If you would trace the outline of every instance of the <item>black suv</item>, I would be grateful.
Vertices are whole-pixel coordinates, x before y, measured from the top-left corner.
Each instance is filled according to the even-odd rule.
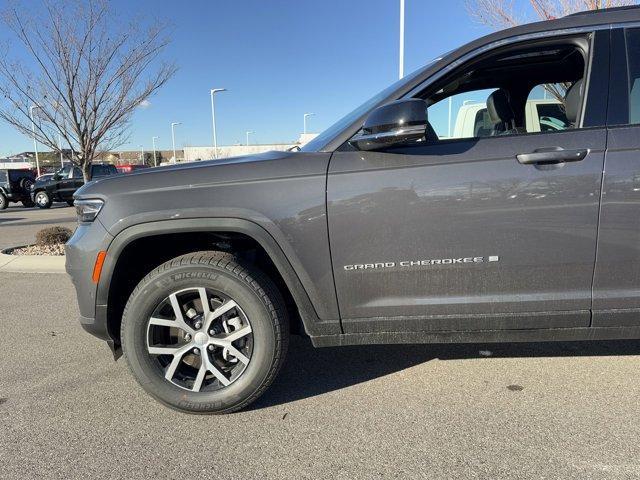
[[[6,209],[10,202],[21,202],[26,207],[31,207],[34,205],[30,196],[30,191],[35,182],[35,174],[30,169],[0,169],[0,210]]]
[[[62,201],[67,202],[71,207],[73,204],[73,195],[84,183],[84,181],[81,169],[68,163],[53,175],[53,177],[41,180],[37,180],[32,190],[31,196],[31,200],[40,208],[46,209],[51,207],[53,201]],[[118,174],[116,167],[109,164],[92,164],[92,178],[95,179],[106,176]]]

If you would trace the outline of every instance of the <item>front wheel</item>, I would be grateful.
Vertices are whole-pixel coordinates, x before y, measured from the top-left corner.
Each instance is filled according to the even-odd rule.
[[[3,210],[7,208],[9,203],[7,198],[1,191],[0,194],[0,210]]]
[[[194,413],[229,413],[243,408],[258,398],[272,382],[283,362],[288,345],[289,325],[282,297],[270,279],[251,267],[241,265],[233,255],[220,252],[199,252],[178,257],[163,264],[144,278],[132,293],[124,310],[121,329],[121,340],[124,353],[134,377],[148,393],[164,404],[179,410]]]
[[[42,209],[47,209],[51,207],[52,203],[52,201],[46,191],[42,190],[43,191],[38,191],[35,195],[34,199],[37,206]]]

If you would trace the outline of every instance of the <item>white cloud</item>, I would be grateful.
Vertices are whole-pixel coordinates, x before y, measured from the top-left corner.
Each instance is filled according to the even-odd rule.
[[[151,106],[151,102],[150,101],[145,99],[146,100],[141,101],[139,105],[139,108],[146,109],[150,107]]]

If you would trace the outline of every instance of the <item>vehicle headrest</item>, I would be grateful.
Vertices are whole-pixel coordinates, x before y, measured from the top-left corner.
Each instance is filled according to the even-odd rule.
[[[583,96],[583,80],[581,79],[573,84],[567,91],[565,95],[564,101],[565,113],[568,120],[573,125],[577,120]]]
[[[510,123],[514,120],[514,114],[510,102],[508,92],[503,89],[498,89],[489,96],[487,100],[487,110],[490,121],[494,124],[501,122]]]

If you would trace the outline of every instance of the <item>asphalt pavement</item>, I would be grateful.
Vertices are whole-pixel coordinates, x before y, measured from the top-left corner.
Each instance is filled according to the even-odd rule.
[[[30,208],[25,208],[20,204],[12,204],[5,210],[0,210],[0,250],[11,247],[34,243],[36,233],[40,230],[47,227],[56,225],[65,226],[73,230],[76,225],[76,216],[75,209],[69,206],[65,203],[56,203],[49,209],[40,209],[36,207]]]
[[[129,375],[124,360],[114,362],[107,346],[82,331],[76,320],[77,312],[72,285],[64,274],[3,274],[0,280],[0,478],[81,478],[338,479],[398,478],[461,479],[619,479],[640,478],[640,381],[640,342],[432,346],[373,346],[314,349],[306,339],[294,338],[283,371],[262,398],[248,410],[225,416],[194,416],[171,411],[149,398]]]

